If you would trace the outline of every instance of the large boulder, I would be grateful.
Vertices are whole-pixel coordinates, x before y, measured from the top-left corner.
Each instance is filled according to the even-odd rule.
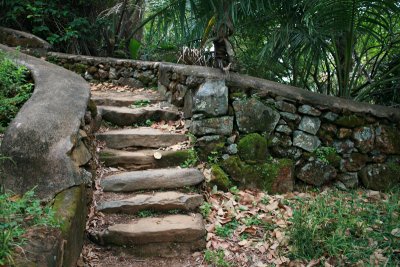
[[[249,99],[237,100],[233,102],[233,107],[235,112],[236,118],[236,122],[238,126],[240,132],[246,133],[257,132],[265,132],[269,134],[273,131],[278,123],[280,118],[280,114],[275,110],[265,105],[260,101],[254,98]]]

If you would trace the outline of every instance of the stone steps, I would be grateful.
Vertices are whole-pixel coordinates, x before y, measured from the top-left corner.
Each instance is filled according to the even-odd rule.
[[[131,251],[137,254],[145,255],[169,257],[179,255],[184,252],[189,252],[198,250],[202,250],[205,246],[205,229],[202,216],[199,214],[191,215],[171,215],[163,217],[143,218],[136,220],[131,223],[121,224],[117,224],[110,226],[100,234],[98,239],[101,244],[106,245],[114,245],[128,247],[133,247]]]
[[[100,182],[104,192],[105,191],[120,192],[131,192],[141,190],[168,189],[171,188],[178,188],[188,186],[196,185],[204,181],[204,175],[197,169],[192,168],[184,169],[174,168],[172,169],[157,169],[140,171],[126,172],[108,176]]]
[[[91,98],[98,106],[110,106],[123,107],[123,106],[127,107],[131,105],[142,101],[143,102],[147,101],[150,103],[156,103],[161,101],[165,101],[165,98],[161,96],[157,93],[151,92],[141,92],[137,93],[133,92],[105,92],[93,91]]]
[[[204,201],[202,195],[198,194],[187,194],[179,192],[171,191],[166,192],[160,192],[144,194],[138,194],[132,197],[124,199],[118,200],[111,200],[100,203],[97,207],[97,210],[106,213],[116,213],[135,214],[140,211],[144,210],[161,211],[179,210],[186,211],[194,210],[200,206]]]
[[[150,169],[165,168],[179,166],[192,157],[191,150],[168,151],[146,150],[132,151],[128,151],[109,149],[103,149],[99,155],[100,159],[106,166],[111,167],[121,167],[130,170],[139,170]],[[155,151],[161,154],[161,158],[157,160],[154,156]]]
[[[140,128],[117,130],[110,131],[102,133],[96,134],[96,137],[98,140],[105,141],[108,148],[117,149],[129,147],[141,147],[152,148],[167,147],[188,140],[187,136],[182,134],[172,133],[167,132],[157,129],[146,127],[140,127]]]
[[[116,125],[121,126],[131,126],[135,124],[141,124],[146,122],[146,120],[157,121],[172,121],[180,119],[180,112],[176,109],[168,107],[163,108],[159,107],[128,108],[128,107],[102,106],[97,106],[98,110],[102,116],[103,119]]]

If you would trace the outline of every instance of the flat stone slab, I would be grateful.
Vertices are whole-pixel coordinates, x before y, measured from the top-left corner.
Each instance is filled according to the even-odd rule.
[[[169,167],[178,166],[185,162],[185,161],[191,157],[191,154],[189,150],[169,151],[145,150],[133,151],[128,151],[109,149],[103,149],[99,154],[100,160],[104,162],[106,166],[111,167],[122,167],[129,170],[137,170],[150,169],[165,168]],[[154,153],[158,151],[161,155],[161,159],[154,159]]]
[[[113,213],[121,213],[134,214],[142,210],[166,211],[171,210],[183,210],[188,211],[193,210],[200,206],[204,201],[203,196],[199,194],[187,194],[179,192],[170,191],[168,192],[157,192],[153,194],[139,194],[133,197],[126,199],[110,201],[103,202],[97,206],[97,210],[102,212]]]
[[[190,243],[204,238],[206,233],[202,217],[199,213],[193,216],[187,215],[172,215],[160,218],[143,218],[129,224],[118,224],[110,226],[102,235],[102,239],[105,244],[110,244],[122,246],[127,246],[154,243]]]
[[[164,109],[157,107],[132,108],[124,107],[102,106],[98,106],[98,110],[102,116],[103,119],[116,125],[121,126],[128,126],[143,123],[147,120],[158,121],[164,120],[165,121],[171,121],[176,120],[180,118],[180,113],[178,110],[169,108]]]
[[[186,135],[166,132],[161,130],[147,127],[140,127],[142,128],[127,129],[110,131],[102,133],[96,134],[96,137],[98,140],[105,141],[108,148],[118,149],[128,147],[145,147],[152,148],[167,147],[187,140],[188,139]]]
[[[173,169],[157,169],[140,171],[126,172],[113,175],[107,177],[101,181],[101,185],[104,191],[123,192],[130,192],[140,190],[161,189],[176,188],[195,185],[201,183],[204,179],[203,174],[197,169],[192,168],[182,169],[175,168]]]
[[[151,92],[142,92],[138,93],[130,92],[120,92],[122,93],[114,92],[108,92],[92,91],[91,99],[99,106],[116,106],[121,107],[125,106],[126,107],[138,102],[139,101],[147,101],[150,103],[155,103],[165,101],[165,98],[157,93]]]

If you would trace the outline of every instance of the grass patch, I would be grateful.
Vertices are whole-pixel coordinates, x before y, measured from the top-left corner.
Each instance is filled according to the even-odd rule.
[[[218,250],[214,251],[210,250],[206,250],[204,255],[204,259],[207,263],[217,267],[228,267],[232,265],[224,259],[225,255],[223,250],[221,249]]]
[[[134,102],[134,103],[129,106],[131,108],[136,108],[145,107],[151,104],[150,100],[145,99],[143,100],[138,100]]]
[[[0,51],[0,132],[3,132],[12,119],[14,118],[19,110],[22,106],[30,97],[32,93],[33,89],[33,84],[28,81],[29,74],[28,69],[24,66],[20,66],[15,63],[8,54]]]
[[[291,252],[290,258],[308,260],[325,258],[335,259],[339,265],[349,265],[358,264],[369,265],[373,261],[386,266],[400,266],[400,236],[396,234],[400,231],[400,190],[396,189],[383,198],[375,199],[362,193],[353,192],[347,193],[334,190],[321,193],[313,199],[295,201],[292,221],[293,225],[288,230],[290,238]]]
[[[55,218],[52,209],[48,206],[41,205],[40,200],[34,197],[34,190],[30,190],[22,196],[16,195],[9,193],[0,193],[0,266],[4,266],[13,265],[13,252],[15,248],[23,245],[25,241],[22,236],[26,231],[27,228],[35,226],[43,226],[58,227],[59,223]]]
[[[235,220],[230,221],[232,222],[227,223],[222,226],[218,226],[218,224],[215,229],[215,232],[218,236],[228,238],[226,237],[231,237],[233,233],[239,225],[239,222]]]

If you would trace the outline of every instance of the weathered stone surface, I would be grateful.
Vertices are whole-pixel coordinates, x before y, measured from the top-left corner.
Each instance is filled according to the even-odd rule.
[[[267,191],[270,193],[280,193],[292,191],[294,182],[293,173],[293,161],[286,159],[275,160],[271,162],[261,162],[254,164],[248,164],[240,159],[238,156],[231,156],[223,161],[221,164],[222,168],[228,173],[233,180],[239,182],[241,188],[246,188],[259,189]]]
[[[342,169],[343,169],[350,172],[356,172],[362,169],[366,164],[368,160],[368,156],[364,154],[358,153],[352,153],[349,158],[347,158],[343,159],[341,163]]]
[[[373,129],[369,127],[362,127],[354,129],[353,134],[353,138],[355,141],[355,145],[361,152],[365,153],[369,152],[373,149],[374,145],[375,138],[375,134]]]
[[[92,156],[89,150],[81,139],[80,139],[74,147],[71,153],[71,158],[75,163],[78,166],[82,166],[86,164],[91,160]]]
[[[206,232],[204,226],[203,220],[201,214],[195,214],[195,216],[183,215],[172,215],[161,218],[145,218],[139,219],[133,223],[129,224],[118,224],[110,226],[103,235],[102,238],[105,244],[111,244],[123,246],[139,245],[153,243],[187,243],[194,242],[205,237]]]
[[[121,107],[124,106],[129,106],[140,101],[147,101],[150,103],[154,103],[166,100],[161,95],[153,92],[148,92],[146,91],[138,93],[131,92],[125,93],[109,92],[93,91],[91,97],[92,100],[99,106],[117,106]]]
[[[298,112],[304,114],[314,116],[319,116],[321,115],[321,111],[319,111],[319,110],[312,107],[308,105],[303,105],[298,108]]]
[[[383,191],[388,190],[392,188],[400,182],[400,165],[395,163],[389,164],[370,164],[363,168],[360,172],[360,177],[362,182],[365,187],[369,189]]]
[[[193,90],[191,89],[189,89],[186,93],[184,97],[183,112],[184,118],[191,118],[193,115]]]
[[[127,85],[131,87],[138,88],[142,88],[144,87],[143,83],[138,80],[133,78],[121,77],[115,82],[119,85]]]
[[[98,140],[105,141],[108,148],[118,149],[128,147],[145,147],[152,148],[167,147],[187,140],[187,136],[182,134],[172,133],[167,132],[157,129],[146,127],[140,127],[131,129],[115,130],[96,134],[96,137]]]
[[[322,118],[331,122],[333,122],[337,119],[339,115],[335,113],[331,112],[327,112],[323,114],[322,117]]]
[[[211,167],[211,178],[209,182],[209,185],[212,187],[217,186],[218,190],[228,191],[232,184],[228,176],[219,165],[215,164],[214,163]]]
[[[190,132],[197,136],[208,135],[231,135],[233,128],[233,117],[217,117],[215,118],[211,118],[200,120],[193,120],[191,125]]]
[[[142,210],[164,211],[173,210],[181,210],[188,211],[193,210],[199,207],[204,201],[202,195],[198,194],[186,194],[179,192],[167,191],[169,192],[159,192],[148,194],[139,194],[134,196],[130,198],[120,200],[108,201],[101,203],[97,206],[97,210],[108,213],[118,213],[135,214]]]
[[[380,126],[375,129],[376,137],[376,147],[384,153],[391,154],[400,154],[400,146],[399,129],[397,129],[393,127],[384,126]]]
[[[354,143],[349,139],[345,139],[347,140],[336,141],[333,143],[333,147],[335,148],[338,153],[345,154],[349,154],[353,152],[354,150]]]
[[[68,266],[63,264],[62,258],[63,246],[63,238],[60,230],[53,228],[48,228],[41,226],[43,227],[35,227],[27,230],[27,232],[21,237],[25,238],[26,242],[21,248],[19,253],[13,255],[14,264],[11,266],[32,267],[39,267],[46,266],[51,267]]]
[[[209,136],[204,136],[197,139],[195,145],[198,155],[201,160],[207,161],[208,156],[213,152],[223,152],[225,147],[225,144],[224,137],[217,135],[213,135]]]
[[[318,138],[318,137],[305,133],[301,131],[295,131],[293,134],[293,145],[301,148],[307,151],[311,152],[313,151],[320,146],[321,142]]]
[[[42,39],[32,34],[26,32],[18,31],[13,29],[2,27],[0,27],[0,43],[5,44],[12,47],[33,48],[41,48],[45,50],[48,50],[52,47],[49,43]]]
[[[119,126],[130,126],[137,123],[143,123],[147,120],[158,121],[164,120],[165,121],[175,120],[179,118],[179,112],[174,109],[164,109],[156,107],[132,108],[124,107],[102,106],[98,106],[98,109],[102,116],[104,120],[105,120]]]
[[[346,139],[351,137],[352,135],[352,130],[347,128],[340,128],[337,134],[338,138],[341,139]]]
[[[275,133],[274,136],[272,136],[271,142],[272,146],[277,146],[290,147],[292,146],[292,142],[291,137],[286,135],[282,135],[278,133]]]
[[[201,183],[204,179],[203,173],[196,169],[187,169],[162,169],[126,172],[108,176],[100,182],[104,191],[123,192],[129,192],[143,190],[176,188],[194,185]]]
[[[291,121],[300,121],[301,117],[297,114],[287,113],[289,112],[280,112],[281,117],[286,120]]]
[[[306,163],[304,166],[301,167],[297,173],[297,178],[309,184],[317,186],[320,186],[332,180],[336,177],[337,173],[335,168],[332,166],[319,161],[314,161]]]
[[[237,100],[233,102],[233,107],[235,112],[236,118],[236,122],[240,131],[245,133],[258,132],[266,132],[269,134],[274,130],[280,118],[280,113],[267,106],[255,98],[250,98],[252,99]]]
[[[238,153],[238,151],[237,144],[230,144],[227,148],[226,150],[228,154],[233,155]]]
[[[294,147],[288,147],[290,148],[279,146],[273,146],[272,149],[272,153],[275,157],[284,158],[288,158],[296,160],[299,159],[302,155],[302,151],[300,148]]]
[[[302,119],[298,128],[299,129],[305,132],[315,135],[318,131],[320,127],[321,123],[320,119],[319,119],[315,117],[304,116]]]
[[[0,167],[2,171],[2,178],[0,182],[7,189],[19,193],[23,193],[37,186],[35,192],[39,198],[50,198],[67,188],[84,183],[84,179],[79,168],[70,157],[70,153],[75,144],[80,125],[85,115],[90,93],[90,87],[83,78],[69,71],[39,59],[31,57],[21,53],[15,53],[10,49],[0,45],[0,49],[14,53],[16,61],[32,70],[32,74],[35,81],[35,89],[29,101],[25,103],[15,118],[8,127],[1,145],[0,154],[13,159],[14,165],[9,161],[0,161]]]
[[[66,242],[63,249],[63,266],[75,266],[81,252],[83,246],[84,236],[84,232],[86,228],[87,204],[87,191],[85,185],[73,187],[58,194],[55,198],[53,206],[53,210],[56,218],[60,219],[60,227],[63,238]]]
[[[118,166],[131,170],[139,170],[148,169],[163,168],[175,166],[182,164],[188,159],[192,157],[192,153],[190,150],[168,151],[158,151],[162,155],[161,159],[155,159],[154,156],[155,150],[127,151],[108,149],[101,151],[99,155],[102,162],[107,166],[113,167]]]
[[[225,84],[225,80],[208,80],[202,84],[196,92],[193,97],[193,113],[202,113],[211,116],[217,116],[226,115],[228,111],[228,88]]]
[[[335,120],[335,123],[340,126],[348,128],[353,128],[361,126],[365,124],[366,123],[365,119],[356,115],[344,115]]]
[[[282,133],[283,133],[288,135],[292,133],[292,129],[289,126],[285,125],[279,125],[276,127],[276,131]]]
[[[358,173],[356,172],[352,172],[354,173],[342,173],[338,175],[337,179],[342,182],[347,189],[350,189],[357,188],[359,183],[358,180]]]
[[[193,88],[200,85],[201,84],[205,82],[204,78],[191,75],[189,75],[186,79],[186,85],[192,88]]]
[[[261,136],[261,135],[256,133],[252,133],[247,135],[240,140],[238,144],[238,150],[239,155],[242,160],[251,162],[260,161],[264,161],[267,159],[268,153],[268,143],[265,137]]]
[[[322,142],[326,145],[331,146],[336,137],[337,130],[337,126],[333,124],[329,123],[326,123],[322,124],[318,132],[318,136]]]
[[[275,107],[279,110],[285,112],[292,113],[296,113],[296,106],[287,102],[280,100],[275,102]]]
[[[187,95],[188,90],[187,86],[181,85],[183,84],[178,84],[172,98],[172,104],[173,104],[180,107],[184,105],[184,100],[186,93]]]

